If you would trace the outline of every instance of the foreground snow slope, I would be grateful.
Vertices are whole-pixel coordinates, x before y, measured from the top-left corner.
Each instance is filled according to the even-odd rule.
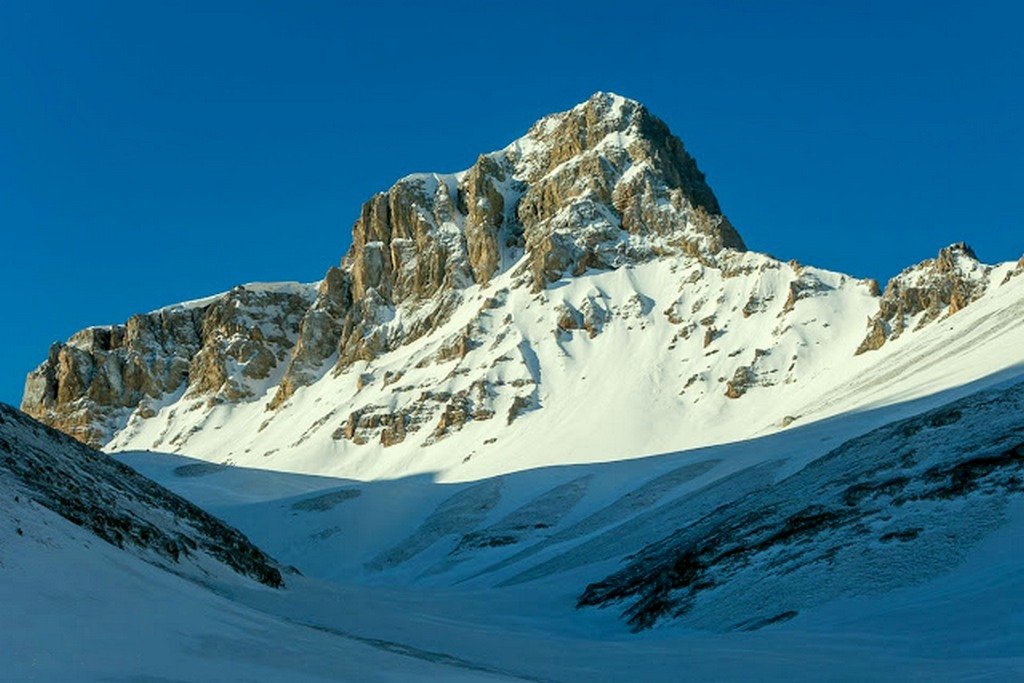
[[[0,649],[3,653],[3,680],[255,680],[324,681],[498,680],[502,677],[396,655],[362,643],[286,621],[239,604],[130,556],[49,512],[24,502],[12,504],[9,490],[0,493],[0,599],[6,624],[0,633]]]
[[[1017,545],[1024,532],[1024,422],[1024,383],[1003,381],[982,392],[966,387],[904,405],[824,420],[754,440],[622,462],[535,469],[464,483],[441,483],[426,475],[369,483],[212,465],[171,455],[132,452],[118,457],[242,527],[278,556],[302,569],[287,595],[237,590],[240,602],[351,634],[399,641],[525,675],[554,680],[620,680],[633,674],[652,680],[673,680],[682,666],[699,676],[733,679],[757,675],[774,679],[800,675],[847,680],[906,676],[1003,678],[1024,675],[1024,565]],[[669,576],[693,546],[699,589],[689,596],[686,580]],[[845,442],[833,434],[863,431],[877,421],[890,425]],[[618,616],[626,608],[635,625],[659,627],[636,636]],[[577,608],[579,600],[590,605],[616,599],[611,609]],[[890,417],[917,412],[918,416],[893,422]]]
[[[238,590],[256,596],[281,591],[249,579],[221,562],[205,544],[213,537],[221,550],[240,552],[244,538],[190,505],[103,455],[83,453],[88,449],[0,404],[0,596],[4,625],[0,630],[1,680],[275,680],[320,681],[496,680],[502,678],[453,659],[448,665],[434,663],[443,656],[359,641],[295,623],[244,606],[223,597]],[[30,480],[17,474],[26,463],[38,468]],[[183,544],[175,558],[165,552],[171,540]],[[224,534],[237,534],[235,542]]]

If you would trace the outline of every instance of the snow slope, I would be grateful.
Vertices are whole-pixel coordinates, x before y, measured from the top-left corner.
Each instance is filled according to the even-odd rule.
[[[973,382],[993,381],[1020,374],[1024,355],[1024,277],[1009,277],[1013,263],[994,267],[986,294],[966,308],[899,337],[876,351],[854,355],[878,302],[868,283],[835,273],[783,263],[757,253],[735,254],[731,270],[705,268],[691,259],[674,257],[566,279],[537,294],[511,286],[502,275],[485,288],[470,288],[464,305],[434,334],[337,375],[327,372],[275,411],[265,410],[265,400],[207,406],[202,399],[180,399],[146,420],[135,415],[106,448],[110,450],[167,450],[220,463],[369,480],[434,473],[444,480],[466,481],[539,466],[616,460],[754,438],[841,414],[900,404]],[[452,396],[467,398],[463,424],[442,433],[432,420],[393,446],[381,442],[386,415],[414,415],[436,397],[450,401]],[[442,354],[468,329],[471,342],[464,356]],[[564,319],[586,318],[592,310],[602,311],[593,333]],[[734,399],[726,395],[734,384],[742,393]]]
[[[270,616],[222,597],[201,586],[161,570],[103,542],[52,513],[24,501],[13,503],[8,489],[0,493],[0,597],[6,626],[0,632],[3,667],[0,679],[13,681],[106,680],[259,680],[326,681],[500,680],[500,676],[464,670],[387,652],[373,646]]]
[[[203,547],[208,536],[223,550],[239,551],[244,538],[230,540],[227,535],[234,532],[182,500],[162,514],[176,498],[123,466],[70,440],[5,406],[0,406],[0,442],[4,460],[0,470],[0,596],[4,625],[0,632],[0,680],[298,680],[404,681],[415,680],[496,680],[506,678],[443,655],[357,640],[262,613],[225,598],[235,590],[262,596],[280,590],[254,581]],[[182,546],[173,559],[163,549],[174,538]],[[20,476],[26,463],[39,467],[31,479]]]
[[[619,680],[639,675],[646,680],[674,680],[681,669],[711,679],[807,677],[838,680],[897,679],[912,675],[945,680],[972,677],[1011,679],[1024,674],[1024,568],[1018,546],[1024,527],[1024,491],[1020,486],[1024,383],[984,381],[981,393],[968,386],[907,404],[840,416],[748,441],[627,461],[526,470],[471,482],[444,483],[427,476],[363,482],[232,467],[211,468],[201,462],[161,453],[127,453],[118,457],[235,523],[275,554],[303,570],[284,595],[238,590],[233,597],[243,603],[350,634],[397,641],[544,680]],[[596,586],[613,587],[621,577],[656,576],[665,557],[674,558],[680,535],[710,538],[722,559],[707,566],[714,579],[693,610],[654,618],[651,631],[635,635],[618,615],[653,582],[642,580],[609,609],[577,608],[577,601],[599,604]],[[817,526],[791,523],[837,503],[840,515]],[[878,421],[890,425],[848,442],[833,435],[863,431]],[[730,554],[721,549],[745,542],[754,548]],[[920,413],[901,422],[890,419],[904,413]]]

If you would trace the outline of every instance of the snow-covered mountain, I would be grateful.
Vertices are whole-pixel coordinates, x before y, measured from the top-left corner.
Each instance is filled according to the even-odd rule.
[[[954,245],[899,275],[880,293],[875,283],[747,251],[693,160],[666,126],[635,101],[600,92],[571,110],[543,118],[523,137],[459,173],[410,175],[363,205],[348,255],[317,284],[249,284],[217,296],[135,316],[123,325],[90,328],[51,348],[48,359],[27,378],[23,410],[93,445],[113,450],[153,449],[246,466],[369,478],[435,471],[450,479],[468,479],[540,465],[617,459],[749,438],[842,413],[912,399],[999,373],[1021,361],[1023,263],[983,266],[966,245]]]
[[[409,175],[362,206],[349,253],[316,284],[261,283],[135,316],[122,325],[90,328],[55,346],[26,382],[23,411],[114,456],[240,529],[279,560],[302,570],[283,592],[236,590],[232,597],[251,607],[324,629],[486,663],[494,671],[544,679],[669,677],[678,670],[743,673],[723,663],[738,646],[772,656],[778,676],[826,675],[862,636],[851,677],[915,671],[978,673],[982,659],[998,674],[1019,670],[1021,562],[1011,548],[1021,528],[1021,382],[1024,378],[1024,260],[987,266],[963,243],[907,269],[885,285],[749,251],[681,142],[638,102],[600,92],[571,110],[543,118],[521,138],[460,173]],[[629,632],[668,624],[682,627],[662,642]],[[951,609],[970,622],[974,640],[957,650],[963,626],[948,618]],[[907,619],[919,625],[919,637],[895,641]],[[681,659],[675,638],[683,638],[702,654]],[[508,643],[546,654],[525,662]]]

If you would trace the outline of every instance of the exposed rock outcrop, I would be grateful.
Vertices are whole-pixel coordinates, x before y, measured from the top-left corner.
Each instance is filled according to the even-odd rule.
[[[337,350],[326,344],[302,343],[270,407],[278,407],[298,388],[316,376],[309,368],[318,367],[336,353],[338,369],[409,343],[442,325],[460,301],[459,292],[470,284],[483,284],[516,262],[529,284],[537,291],[566,274],[578,275],[590,268],[610,268],[670,253],[687,254],[711,261],[723,248],[745,249],[742,240],[722,213],[718,202],[692,157],[667,127],[640,104],[612,94],[599,93],[572,110],[542,119],[522,138],[503,150],[482,156],[466,172],[452,175],[418,174],[408,176],[365,204],[353,229],[353,245],[342,263],[341,273],[351,281],[350,300],[341,295],[332,306],[318,303],[302,326],[303,336],[338,337]],[[384,326],[397,308],[412,312],[400,326]],[[592,311],[585,328],[593,335],[601,324],[601,311]]]
[[[331,370],[343,371],[358,361],[368,361],[436,330],[462,302],[464,290],[516,267],[518,285],[540,290],[564,276],[640,262],[667,254],[686,254],[711,263],[724,248],[744,250],[744,243],[725,217],[697,164],[667,127],[638,103],[609,93],[599,93],[571,110],[543,118],[507,148],[482,156],[462,174],[411,174],[365,203],[352,230],[352,245],[339,267],[331,268],[313,293],[308,287],[275,292],[242,287],[198,305],[175,307],[132,318],[126,325],[89,329],[54,347],[46,360],[27,380],[23,409],[93,445],[101,445],[136,408],[142,417],[152,414],[164,398],[182,389],[188,396],[238,402],[264,395],[261,382],[274,374],[278,379],[267,409],[278,409],[299,389]],[[583,301],[574,325],[596,336],[608,315],[598,300]],[[395,423],[387,440],[398,439],[403,430]]]
[[[0,403],[0,486],[8,487],[113,545],[135,554],[147,562],[199,580],[208,580],[211,561],[271,587],[280,587],[284,581],[276,563],[240,533],[193,504],[163,488],[115,459],[90,448]]]
[[[47,360],[27,377],[22,405],[24,412],[91,445],[99,446],[105,443],[120,422],[136,409],[145,418],[167,396],[180,392],[215,402],[245,400],[256,396],[278,366],[287,361],[312,293],[309,287],[295,284],[241,286],[211,299],[134,316],[122,325],[88,328],[51,347]]]
[[[937,256],[905,270],[891,280],[887,285],[879,303],[879,311],[868,321],[868,333],[855,353],[859,354],[878,349],[888,341],[900,337],[908,328],[919,329],[942,317],[955,314],[983,295],[988,287],[991,267],[980,263],[971,248],[962,242],[942,249]]]

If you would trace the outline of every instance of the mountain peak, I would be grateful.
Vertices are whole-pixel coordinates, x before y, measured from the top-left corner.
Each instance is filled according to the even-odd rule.
[[[196,307],[135,318],[128,326],[115,327],[108,347],[97,353],[123,355],[128,379],[97,366],[100,360],[71,344],[55,346],[50,359],[28,378],[24,404],[27,411],[94,443],[103,443],[126,410],[173,391],[187,376],[189,397],[204,395],[234,403],[260,393],[272,378],[280,378],[270,409],[277,408],[297,390],[321,377],[330,362],[340,371],[359,361],[370,361],[445,326],[471,289],[503,277],[503,287],[538,293],[557,281],[674,255],[715,267],[724,251],[745,251],[744,243],[727,219],[695,161],[669,127],[634,100],[601,91],[571,109],[542,118],[522,137],[500,150],[480,155],[473,167],[454,174],[423,173],[408,175],[364,203],[353,226],[351,247],[338,267],[331,269],[315,291],[250,292],[238,308],[230,308],[232,294],[205,301]],[[136,372],[138,354],[150,355],[169,330],[182,334],[191,364],[175,358],[150,372]],[[267,306],[275,311],[272,320],[258,318]],[[301,310],[301,322],[291,327]]]
[[[878,349],[888,341],[897,339],[908,329],[919,329],[934,321],[958,312],[984,295],[989,286],[992,267],[979,262],[973,249],[964,242],[957,242],[941,249],[935,258],[927,259],[904,270],[888,282],[879,304],[879,310],[869,321],[867,335],[857,350],[858,354]]]
[[[965,242],[961,241],[950,245],[940,250],[938,255],[934,262],[936,269],[943,271],[950,271],[956,268],[962,260],[966,260],[968,264],[978,262],[978,257],[972,248]]]
[[[369,199],[353,229],[352,247],[341,266],[352,275],[354,297],[363,299],[371,290],[389,304],[432,295],[437,291],[484,283],[511,267],[530,271],[532,287],[539,289],[567,274],[577,274],[589,268],[611,268],[674,251],[710,260],[724,248],[743,250],[745,245],[725,216],[697,164],[666,125],[636,101],[601,91],[570,110],[545,116],[534,124],[525,135],[501,150],[482,155],[471,168],[456,174],[417,174],[405,177],[389,190]],[[426,273],[421,269],[425,260],[433,264]]]

